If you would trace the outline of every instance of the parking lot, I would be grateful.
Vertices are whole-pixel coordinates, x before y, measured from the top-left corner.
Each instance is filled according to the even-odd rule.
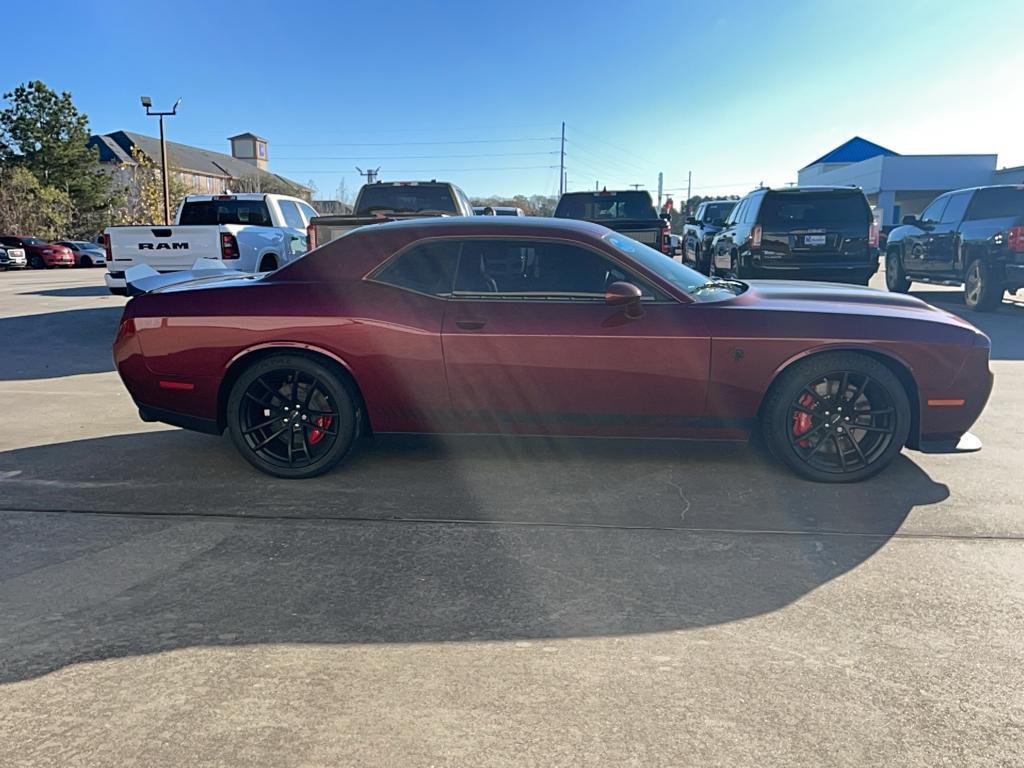
[[[141,422],[111,363],[110,348],[124,299],[108,295],[99,270],[0,272],[0,653],[0,764],[41,766],[198,764],[419,766],[626,765],[1018,765],[1024,736],[1024,488],[1019,480],[1024,400],[1024,299],[1007,300],[993,315],[968,314],[957,290],[915,287],[916,294],[977,324],[992,337],[995,390],[975,431],[986,447],[978,455],[928,456],[909,452],[874,481],[848,486],[817,485],[797,479],[749,447],[729,444],[614,441],[378,438],[338,471],[310,481],[290,482],[257,474],[223,439]]]

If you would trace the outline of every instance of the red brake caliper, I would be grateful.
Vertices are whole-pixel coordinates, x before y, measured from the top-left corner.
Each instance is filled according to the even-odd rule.
[[[799,436],[809,431],[812,427],[812,420],[810,415],[802,411],[798,411],[793,414],[793,420],[792,431],[794,436]],[[815,400],[810,394],[804,393],[799,400],[798,403],[806,408],[811,408],[815,405]],[[809,446],[809,440],[802,440],[797,443],[804,448]]]
[[[316,426],[320,429],[313,429],[310,431],[309,440],[310,444],[316,444],[322,440],[326,433],[327,432],[321,430],[326,430],[330,428],[333,418],[332,416],[320,416],[315,421]]]

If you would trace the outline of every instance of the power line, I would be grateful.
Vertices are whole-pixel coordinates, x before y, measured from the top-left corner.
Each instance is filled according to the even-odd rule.
[[[375,147],[379,146],[446,145],[505,143],[519,143],[543,141],[559,141],[559,136],[533,137],[490,139],[460,140],[412,141],[390,142],[337,142],[315,143],[275,143],[274,146],[281,147],[353,147],[360,146]]]
[[[483,167],[473,168],[428,168],[406,169],[395,169],[387,167],[383,168],[383,172],[388,174],[401,173],[418,173],[427,174],[455,172],[498,171],[521,170],[532,170],[558,168],[558,165],[533,165],[528,166]],[[343,169],[327,170],[320,169],[312,170],[290,169],[287,173],[294,174],[309,174],[336,175],[345,171]]]
[[[538,152],[479,153],[457,154],[419,155],[385,156],[276,156],[274,161],[283,160],[333,160],[356,161],[379,161],[418,159],[446,159],[524,156],[541,156],[558,155],[558,150]]]
[[[632,156],[646,165],[653,167],[658,164],[633,152],[622,147],[607,141],[597,136],[574,125],[573,129],[594,140],[607,145],[619,151]]]
[[[588,148],[577,140],[571,140],[567,139],[567,143],[576,149],[581,151],[590,157],[593,162],[597,162],[603,165],[615,168],[621,172],[626,172],[632,175],[639,173],[647,173],[636,166],[620,160],[599,154]]]

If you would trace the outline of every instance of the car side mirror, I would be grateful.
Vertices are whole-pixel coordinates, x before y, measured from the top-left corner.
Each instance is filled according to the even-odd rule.
[[[641,290],[634,284],[622,281],[616,281],[607,286],[605,293],[605,303],[610,306],[624,306],[626,316],[632,318],[639,317],[642,313],[640,304],[642,296]]]
[[[902,219],[902,224],[907,225],[914,225],[919,223],[917,217],[913,215],[905,215]]]
[[[695,217],[689,216],[688,218],[687,216],[685,223],[689,225],[695,225],[698,223]]]

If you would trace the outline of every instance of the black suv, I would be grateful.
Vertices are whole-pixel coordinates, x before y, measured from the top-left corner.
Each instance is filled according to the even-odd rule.
[[[1014,292],[1024,286],[1024,186],[1004,185],[956,190],[939,196],[927,206],[919,217],[905,216],[902,225],[891,231],[886,246],[886,285],[891,292],[907,292],[912,281],[965,285],[965,304],[975,311],[990,311],[1000,303],[1005,289]]]
[[[714,236],[724,228],[726,219],[738,203],[734,200],[710,200],[699,203],[694,216],[686,218],[683,235],[684,260],[694,263],[697,270],[705,274],[710,274],[711,256],[711,247]]]
[[[759,188],[742,198],[729,216],[724,229],[712,240],[713,268],[716,274],[731,274],[739,278],[791,278],[825,280],[866,285],[878,267],[877,232],[867,200],[860,189],[848,187],[794,187],[777,189]]]

